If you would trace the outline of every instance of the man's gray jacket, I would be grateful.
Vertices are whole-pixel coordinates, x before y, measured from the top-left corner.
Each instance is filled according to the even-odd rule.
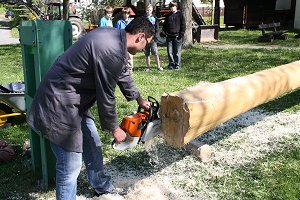
[[[52,142],[69,151],[82,152],[82,137],[81,126],[82,116],[93,106],[96,101],[102,129],[113,131],[119,126],[116,111],[116,99],[114,94],[117,83],[127,100],[133,100],[138,98],[140,94],[131,77],[125,68],[127,61],[126,35],[125,30],[122,30],[106,27],[93,30],[70,47],[65,53],[60,56],[49,70],[41,82],[33,100],[30,112],[27,119],[29,125],[42,134]]]

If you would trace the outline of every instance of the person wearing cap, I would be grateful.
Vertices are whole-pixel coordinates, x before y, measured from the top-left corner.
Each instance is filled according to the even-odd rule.
[[[182,13],[178,9],[178,5],[176,1],[172,1],[169,5],[171,9],[172,12],[171,12],[167,15],[163,25],[163,32],[166,36],[167,48],[168,59],[169,63],[168,65],[168,69],[173,70],[171,69],[180,70],[181,68],[181,53],[183,37],[186,29],[185,20],[185,19]]]
[[[113,9],[111,6],[107,6],[105,9],[105,16],[101,18],[99,23],[99,27],[113,27],[112,19]]]

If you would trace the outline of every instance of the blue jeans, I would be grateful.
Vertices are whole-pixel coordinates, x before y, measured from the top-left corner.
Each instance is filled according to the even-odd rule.
[[[182,38],[178,39],[179,38],[167,36],[166,40],[167,44],[167,49],[169,65],[168,66],[169,68],[180,67],[181,67],[181,58],[182,40],[183,40]]]
[[[81,169],[82,163],[82,158],[83,158],[86,168],[88,179],[90,184],[98,193],[107,192],[111,191],[114,188],[112,184],[111,177],[104,174],[103,159],[102,153],[101,142],[97,129],[94,122],[91,118],[84,116],[82,120],[83,146],[83,152],[69,152],[51,142],[51,147],[54,154],[56,158],[56,199],[61,200],[76,200],[77,184],[77,179]]]

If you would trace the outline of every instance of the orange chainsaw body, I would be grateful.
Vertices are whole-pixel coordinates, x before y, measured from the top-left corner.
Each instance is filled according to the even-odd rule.
[[[124,117],[123,119],[120,127],[121,127],[123,131],[127,132],[130,136],[135,137],[140,137],[142,133],[141,127],[141,123],[144,121],[146,121],[150,113],[147,111],[143,111],[145,112],[141,112],[128,116]]]

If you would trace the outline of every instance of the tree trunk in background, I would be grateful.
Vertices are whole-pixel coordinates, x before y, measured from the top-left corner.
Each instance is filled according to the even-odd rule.
[[[219,25],[220,28],[220,0],[215,0],[214,11],[214,24]]]
[[[69,0],[63,0],[63,20],[68,20],[69,12]]]
[[[192,0],[182,0],[181,4],[181,8],[180,8],[186,21],[186,30],[183,41],[183,48],[188,48],[192,46],[193,46],[192,29]]]

